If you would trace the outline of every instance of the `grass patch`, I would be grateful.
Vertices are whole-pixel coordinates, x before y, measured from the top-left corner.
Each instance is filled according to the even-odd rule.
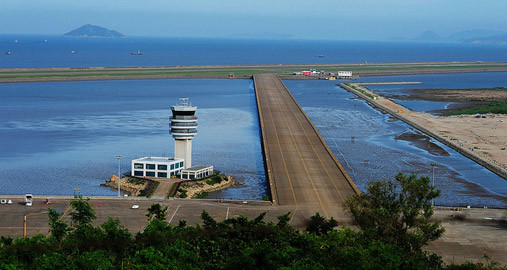
[[[187,198],[187,190],[183,189],[181,189],[179,190],[180,194],[177,196],[180,198]]]
[[[489,113],[500,114],[507,114],[507,101],[495,101],[484,104],[483,104],[467,108],[465,108],[453,111],[447,114],[449,115],[478,114],[485,114]]]
[[[144,189],[140,191],[138,196],[143,197],[148,197],[148,193],[150,197],[154,190],[158,185],[154,184],[157,183],[157,184],[159,183],[154,181],[148,180],[144,180],[148,183],[145,188],[146,189]]]
[[[216,171],[215,173],[205,178],[196,180],[190,180],[180,184],[179,187],[173,187],[169,194],[173,194],[180,198],[188,198],[188,189],[193,187],[197,187],[202,188],[206,184],[210,186],[215,186],[213,185],[219,184],[227,180],[227,176]],[[194,198],[207,198],[208,192],[203,191],[196,194]]]
[[[66,79],[71,78],[77,79],[89,77],[100,77],[104,78],[111,77],[137,77],[141,78],[145,76],[189,76],[193,75],[210,76],[221,76],[226,77],[230,72],[234,73],[236,77],[249,76],[253,74],[268,73],[274,73],[280,75],[288,75],[293,72],[313,68],[319,70],[335,71],[340,70],[348,70],[356,72],[390,72],[405,71],[410,72],[416,70],[435,70],[436,73],[441,70],[456,69],[462,69],[462,70],[479,68],[484,69],[495,68],[493,69],[506,68],[507,64],[476,63],[472,64],[468,63],[460,63],[454,64],[446,63],[429,65],[425,63],[400,63],[396,64],[368,64],[364,65],[352,64],[347,65],[335,64],[281,65],[225,66],[215,66],[201,67],[193,66],[150,68],[88,68],[60,69],[54,70],[50,69],[42,70],[38,69],[16,70],[0,71],[0,79],[33,79],[56,78]],[[494,91],[506,91],[499,89]]]
[[[443,89],[437,88],[433,90],[444,91],[507,91],[507,88],[503,87],[493,87],[491,88],[473,88],[455,89]],[[420,89],[423,90],[427,90],[425,89]]]
[[[207,197],[208,196],[208,192],[204,191],[202,192],[200,192],[196,194],[195,198],[199,199],[203,199]]]
[[[150,198],[158,186],[159,184],[159,182],[153,182],[153,183],[146,196],[148,198]]]
[[[143,179],[136,178],[130,177],[127,181],[127,183],[130,183],[136,185],[144,185],[146,181]]]
[[[351,83],[345,83],[345,85],[346,85],[361,93],[366,96],[372,99],[374,99],[376,96],[372,94],[368,91],[366,91],[361,87]]]

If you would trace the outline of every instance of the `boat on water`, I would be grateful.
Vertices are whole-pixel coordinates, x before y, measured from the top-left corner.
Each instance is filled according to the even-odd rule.
[[[71,50],[71,51],[69,52],[73,54],[77,52],[75,50]]]
[[[137,52],[132,52],[129,54],[134,55],[142,55],[142,52],[138,50]]]
[[[9,51],[5,53],[8,55],[11,55],[12,53],[13,52]]]

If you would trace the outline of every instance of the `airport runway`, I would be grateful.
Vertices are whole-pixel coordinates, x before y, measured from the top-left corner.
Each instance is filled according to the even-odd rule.
[[[331,152],[314,126],[285,86],[277,76],[272,74],[254,75],[254,81],[260,119],[264,154],[274,204],[282,205],[294,205],[304,207],[314,212],[319,212],[327,217],[338,217],[343,214],[341,207],[342,202],[348,197],[359,192],[355,185]]]

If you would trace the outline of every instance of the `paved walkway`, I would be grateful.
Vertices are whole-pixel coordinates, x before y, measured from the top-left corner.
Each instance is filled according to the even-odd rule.
[[[168,194],[174,183],[175,183],[182,180],[180,179],[156,179],[158,180],[153,180],[159,182],[158,186],[153,193],[151,197],[151,198],[156,199],[162,199],[167,198]]]

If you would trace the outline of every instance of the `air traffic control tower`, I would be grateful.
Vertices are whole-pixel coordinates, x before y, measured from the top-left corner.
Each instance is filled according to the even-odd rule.
[[[192,166],[191,159],[192,161],[192,139],[197,133],[197,118],[195,114],[197,107],[193,106],[189,103],[189,98],[180,98],[181,103],[179,105],[171,106],[172,116],[170,119],[170,132],[175,140],[174,155],[175,158],[180,158],[184,159],[184,169],[188,168]]]

